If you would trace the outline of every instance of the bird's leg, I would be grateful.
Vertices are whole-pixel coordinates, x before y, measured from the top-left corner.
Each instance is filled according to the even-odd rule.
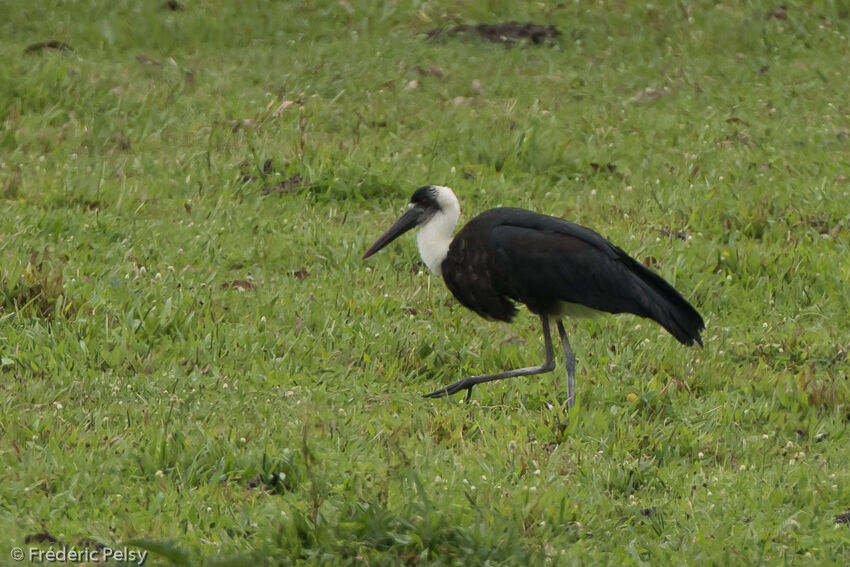
[[[573,408],[575,401],[575,386],[574,381],[576,362],[576,358],[569,342],[568,338],[561,320],[557,320],[557,327],[560,335],[565,358],[565,363],[567,374],[568,397],[567,402],[568,408]]]
[[[473,386],[482,383],[509,378],[539,374],[552,371],[555,367],[554,354],[548,317],[544,315],[540,315],[544,335],[545,351],[545,360],[543,365],[512,370],[490,375],[468,377],[452,384],[425,395],[425,397],[436,398],[453,395],[464,389],[468,390],[467,399],[469,399]]]

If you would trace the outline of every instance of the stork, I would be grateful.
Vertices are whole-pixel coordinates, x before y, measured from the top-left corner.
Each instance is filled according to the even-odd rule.
[[[417,244],[422,259],[431,272],[443,277],[448,288],[461,304],[487,319],[510,322],[518,312],[515,302],[525,304],[530,311],[538,315],[543,329],[545,360],[541,365],[486,375],[468,377],[425,395],[431,398],[446,397],[467,389],[467,401],[475,385],[491,381],[550,372],[555,366],[550,320],[555,320],[564,353],[568,388],[568,407],[573,407],[575,400],[575,358],[562,322],[563,316],[588,317],[600,313],[630,313],[654,320],[684,345],[702,344],[700,333],[704,328],[703,318],[669,283],[593,230],[559,218],[517,208],[495,208],[479,214],[452,237],[460,215],[460,206],[454,193],[448,187],[430,186],[419,187],[413,194],[406,212],[364,253],[363,259],[371,256],[401,235],[418,226]]]

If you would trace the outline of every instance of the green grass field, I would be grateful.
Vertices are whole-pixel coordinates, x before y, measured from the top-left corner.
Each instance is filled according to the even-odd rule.
[[[659,3],[183,0],[177,11],[157,1],[4,1],[0,7],[0,327],[0,564],[11,564],[11,549],[105,546],[150,551],[146,565],[568,565],[572,564],[845,565],[850,561],[850,525],[841,521],[850,508],[850,244],[850,7],[844,2],[663,2]],[[423,400],[422,394],[466,376],[540,363],[543,349],[537,319],[524,310],[513,325],[488,322],[457,304],[440,279],[423,272],[411,235],[364,262],[360,256],[423,184],[451,185],[465,208],[462,222],[497,204],[525,207],[590,226],[665,276],[703,313],[705,349],[684,348],[653,322],[626,315],[568,322],[578,360],[577,407],[568,414],[562,363],[554,374],[478,386],[471,399]],[[562,35],[544,42],[493,43],[470,33],[427,38],[430,29],[511,20],[555,24]]]

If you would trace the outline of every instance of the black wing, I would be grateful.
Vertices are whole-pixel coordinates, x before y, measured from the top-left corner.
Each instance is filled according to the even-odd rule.
[[[700,331],[705,327],[701,316],[670,284],[594,231],[564,220],[519,209],[494,209],[476,217],[455,237],[467,241],[465,256],[484,256],[488,268],[479,277],[485,276],[492,289],[485,293],[477,292],[478,303],[485,297],[490,316],[498,318],[491,295],[497,296],[503,301],[515,300],[525,304],[535,313],[556,313],[563,302],[579,304],[601,311],[616,313],[626,312],[653,319],[684,344],[701,343]],[[448,286],[465,305],[480,312],[462,299],[446,278]],[[447,260],[452,257],[454,241]],[[467,268],[466,277],[471,277]]]

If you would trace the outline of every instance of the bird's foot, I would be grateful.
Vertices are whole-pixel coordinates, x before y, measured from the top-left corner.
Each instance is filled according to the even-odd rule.
[[[472,388],[476,384],[468,379],[464,379],[424,395],[427,398],[439,398],[453,395],[465,389],[467,390],[467,394],[466,401],[468,402],[471,396]]]

